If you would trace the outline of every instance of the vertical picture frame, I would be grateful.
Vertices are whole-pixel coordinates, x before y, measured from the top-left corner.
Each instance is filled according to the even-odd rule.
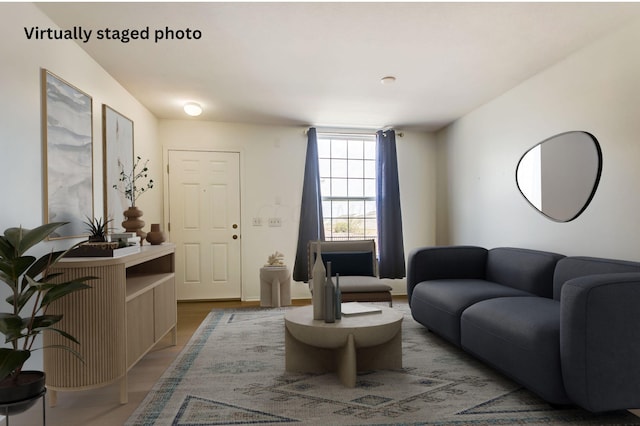
[[[41,69],[43,154],[44,223],[70,222],[59,228],[49,239],[82,237],[87,235],[84,222],[93,218],[93,104],[92,97],[46,69]]]
[[[122,192],[112,187],[119,184],[121,170],[129,171],[133,168],[134,146],[134,122],[106,104],[102,104],[103,130],[103,161],[104,219],[114,219],[110,224],[111,229],[120,231],[124,229],[120,224],[125,218],[123,213],[131,204]]]

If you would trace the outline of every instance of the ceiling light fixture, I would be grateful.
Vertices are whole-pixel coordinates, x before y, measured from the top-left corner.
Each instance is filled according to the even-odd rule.
[[[382,84],[393,84],[396,80],[397,79],[393,76],[386,76],[382,78],[381,81]]]
[[[193,102],[189,102],[184,105],[184,109],[185,113],[191,116],[199,116],[202,112],[202,107],[198,104]]]

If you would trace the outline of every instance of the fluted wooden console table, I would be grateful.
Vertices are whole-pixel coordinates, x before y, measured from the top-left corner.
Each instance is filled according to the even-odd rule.
[[[69,344],[84,357],[84,363],[67,351],[59,349],[44,349],[44,359],[47,387],[50,393],[50,405],[56,405],[57,391],[85,390],[105,386],[120,380],[120,403],[127,403],[127,373],[160,339],[172,332],[173,344],[177,344],[176,324],[177,312],[175,273],[174,244],[166,243],[158,246],[143,246],[140,252],[116,258],[65,258],[56,265],[56,270],[65,273],[65,279],[86,276],[94,276],[99,278],[88,282],[92,288],[74,293],[56,301],[50,307],[48,313],[65,315],[58,327],[77,338],[81,345],[76,345],[55,333],[44,333],[44,346]]]

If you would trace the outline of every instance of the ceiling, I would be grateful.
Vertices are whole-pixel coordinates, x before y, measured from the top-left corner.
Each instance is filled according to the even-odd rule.
[[[92,40],[79,45],[159,119],[186,119],[181,105],[188,100],[200,103],[205,110],[198,120],[358,128],[439,129],[615,29],[640,16],[640,3],[448,3],[442,2],[380,3],[295,3],[243,2],[221,3],[36,3],[62,30],[78,26],[93,30]],[[96,40],[97,30],[148,29],[150,40]],[[176,31],[190,29],[200,39],[154,41],[155,31],[168,28]],[[398,78],[394,84],[381,84],[381,78],[390,75]]]

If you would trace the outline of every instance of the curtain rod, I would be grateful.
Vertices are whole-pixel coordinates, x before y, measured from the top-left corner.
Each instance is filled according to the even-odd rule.
[[[342,132],[338,131],[323,131],[316,128],[318,134],[326,135],[345,136],[356,136],[371,135],[375,135],[377,131],[375,130],[350,130]],[[396,130],[396,136],[403,137],[405,133]],[[395,130],[392,128],[379,129],[384,132],[391,130]],[[304,130],[304,135],[308,135],[308,128]]]

